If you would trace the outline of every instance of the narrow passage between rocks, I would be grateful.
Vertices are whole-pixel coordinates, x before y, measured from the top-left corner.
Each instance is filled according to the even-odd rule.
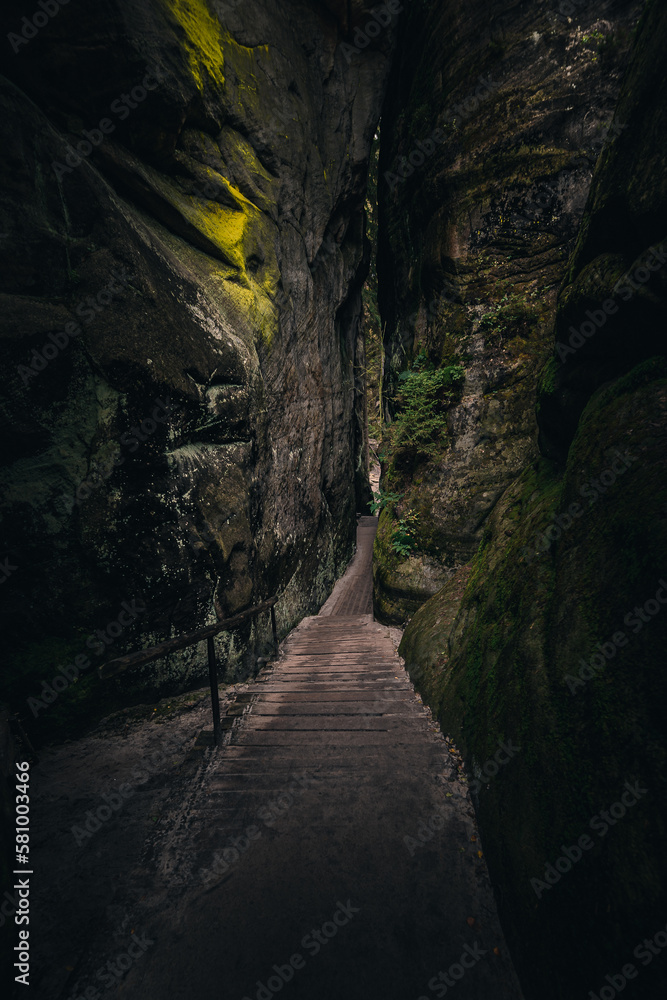
[[[251,686],[247,709],[223,747],[207,750],[194,784],[187,814],[156,851],[157,879],[144,897],[142,926],[153,943],[129,971],[121,989],[124,997],[158,1000],[195,997],[199,1000],[265,1000],[277,994],[307,1000],[406,1000],[445,995],[451,989],[459,1000],[517,1000],[522,996],[502,934],[466,784],[460,780],[459,762],[415,693],[396,652],[396,632],[374,621],[370,612],[370,564],[375,518],[360,520],[357,555],[318,616],[305,619],[283,643],[278,661]]]

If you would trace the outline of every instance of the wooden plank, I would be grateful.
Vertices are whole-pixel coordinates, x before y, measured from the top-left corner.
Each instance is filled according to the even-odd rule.
[[[284,714],[269,716],[258,716],[252,713],[245,722],[246,731],[278,732],[303,731],[323,734],[333,731],[345,732],[362,731],[376,731],[380,732],[401,731],[414,734],[421,720],[421,716],[377,715],[364,714],[360,715],[343,714],[329,715],[290,715]]]
[[[269,691],[257,693],[257,707],[287,705],[295,706],[300,704],[335,705],[375,703],[383,692],[366,689],[361,690],[357,689],[350,691],[346,689],[330,692],[323,692],[319,690],[286,692]],[[394,689],[383,694],[387,701],[391,699],[391,703],[410,704],[414,703],[414,695],[411,690],[399,689]]]
[[[338,731],[329,732],[252,730],[245,726],[233,739],[232,745],[245,748],[279,746],[284,748],[301,746],[318,747],[391,747],[398,751],[403,747],[415,746],[423,748],[425,739],[424,733],[413,728],[404,732]],[[302,758],[302,769],[309,758]]]
[[[273,703],[259,702],[253,708],[252,713],[253,717],[315,716],[319,718],[323,717],[380,716],[388,714],[413,716],[420,714],[418,708],[405,701],[370,698],[365,701],[331,702],[327,701],[315,702]]]

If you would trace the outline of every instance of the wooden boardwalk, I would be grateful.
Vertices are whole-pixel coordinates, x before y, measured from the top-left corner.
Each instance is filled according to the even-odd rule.
[[[290,1000],[413,1000],[451,994],[461,1000],[520,1000],[521,995],[500,929],[467,788],[460,780],[459,762],[416,695],[397,655],[394,633],[374,621],[370,613],[370,557],[376,519],[360,523],[357,559],[318,616],[306,619],[283,644],[279,660],[258,679],[227,745],[207,752],[187,806],[187,819],[169,836],[155,860],[160,903],[142,926],[153,943],[127,975],[118,994],[138,1000],[268,1000],[279,993]]]

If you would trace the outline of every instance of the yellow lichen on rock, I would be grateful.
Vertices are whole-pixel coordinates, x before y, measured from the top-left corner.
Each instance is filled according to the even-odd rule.
[[[204,91],[206,74],[213,84],[220,86],[231,83],[233,90],[243,91],[236,95],[243,105],[254,106],[255,111],[259,112],[259,95],[255,84],[256,64],[256,52],[260,50],[268,54],[268,46],[247,47],[239,44],[221,24],[205,0],[164,0],[171,16],[184,32],[183,42],[187,54],[190,70],[199,90]],[[231,81],[225,79],[225,68],[227,63],[231,64]]]
[[[228,182],[226,186],[237,202],[234,207],[224,205],[216,201],[181,195],[178,199],[178,206],[184,217],[218,249],[222,259],[230,265],[219,269],[219,276],[223,279],[225,292],[248,319],[265,342],[271,344],[277,313],[273,300],[277,291],[280,274],[275,252],[273,226],[269,218]]]
[[[164,0],[172,16],[182,28],[185,34],[185,45],[191,70],[200,90],[203,90],[204,84],[202,69],[206,70],[213,81],[221,86],[224,82],[224,61],[222,29],[218,20],[211,12],[205,0]]]

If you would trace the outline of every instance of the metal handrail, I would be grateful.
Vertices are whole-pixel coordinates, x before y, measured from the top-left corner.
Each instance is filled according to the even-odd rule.
[[[278,648],[275,607],[279,597],[275,596],[230,618],[165,641],[155,646],[119,657],[98,666],[98,674],[101,679],[107,679],[129,669],[150,663],[171,653],[188,647],[202,641],[207,640],[208,663],[211,693],[214,733],[214,742],[218,746],[221,727],[217,672],[214,644],[214,637],[221,632],[230,630],[265,611],[270,610],[274,646]]]

